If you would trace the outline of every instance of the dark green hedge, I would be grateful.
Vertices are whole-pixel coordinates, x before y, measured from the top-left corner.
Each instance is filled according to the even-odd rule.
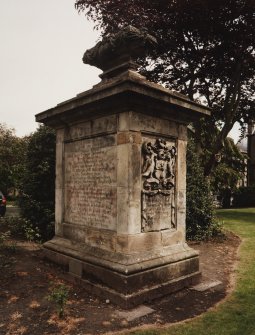
[[[196,151],[194,140],[191,137],[188,142],[187,153],[187,206],[186,223],[187,229],[186,231],[188,239],[197,240],[204,240],[219,234],[220,232],[220,226],[217,222],[214,215],[213,199],[209,181],[204,175],[201,159]]]
[[[233,201],[232,203],[233,207],[239,207],[237,208],[244,207],[255,207],[255,186],[251,186],[253,187],[240,187],[233,195]]]
[[[45,126],[41,126],[29,137],[26,159],[26,166],[22,186],[20,199],[21,215],[30,224],[31,232],[33,231],[40,236],[40,240],[44,241],[49,239],[53,236],[54,228],[55,188],[55,141],[56,143],[55,131]]]

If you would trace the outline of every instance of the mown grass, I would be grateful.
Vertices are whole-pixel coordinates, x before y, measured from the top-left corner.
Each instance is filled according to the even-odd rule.
[[[128,334],[143,335],[255,335],[255,208],[240,209],[218,210],[217,215],[224,223],[224,227],[229,230],[240,236],[243,241],[240,248],[240,260],[236,272],[236,285],[233,293],[229,296],[225,302],[221,304],[215,309],[206,313],[200,317],[190,321],[164,329],[159,329],[143,331],[133,331]]]

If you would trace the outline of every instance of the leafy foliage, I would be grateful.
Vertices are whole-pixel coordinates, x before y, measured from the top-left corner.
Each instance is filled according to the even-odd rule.
[[[198,122],[195,126],[196,130],[196,140],[201,143],[202,149],[210,148],[210,154],[203,163],[205,175],[209,175],[216,163],[215,156],[222,148],[225,139],[236,121],[242,123],[255,116],[254,98],[254,39],[255,33],[254,16],[255,2],[250,0],[178,0],[161,1],[155,0],[128,0],[124,1],[114,0],[76,0],[75,5],[79,11],[84,11],[86,15],[96,23],[96,28],[101,29],[103,35],[114,33],[120,28],[129,24],[147,30],[158,39],[158,47],[151,58],[144,61],[140,61],[142,73],[146,73],[147,77],[153,81],[163,83],[165,86],[187,95],[191,99],[206,103],[212,110],[212,118]],[[210,142],[210,133],[214,135]]]
[[[25,239],[29,241],[37,241],[40,239],[40,235],[37,227],[33,228],[31,222],[19,216],[7,216],[3,218],[2,217],[0,223],[2,228],[4,227],[9,233],[12,237]]]
[[[232,194],[237,189],[239,180],[244,179],[247,157],[246,155],[241,153],[241,152],[237,146],[231,138],[227,138],[224,142],[224,146],[219,156],[219,160],[213,172],[212,172],[210,180],[213,193],[219,195],[221,199],[223,208],[228,208],[231,204],[230,202]]]
[[[3,232],[1,230],[0,235],[0,249],[5,247],[5,243],[8,238],[10,237],[10,233],[9,231]]]
[[[63,284],[60,284],[60,285],[52,287],[50,295],[48,296],[48,300],[51,301],[53,301],[56,305],[58,313],[59,318],[63,318],[64,314],[64,310],[68,297],[69,291],[67,287]]]
[[[251,187],[241,187],[234,192],[233,197],[233,206],[236,207],[240,208],[245,207],[255,207],[255,186]]]
[[[6,196],[10,189],[14,188],[18,189],[20,187],[20,183],[24,170],[25,155],[27,143],[27,138],[20,138],[16,136],[14,130],[8,127],[3,124],[0,124],[0,179],[0,189]]]
[[[17,238],[20,238],[25,239],[29,241],[40,241],[41,236],[40,236],[38,227],[33,227],[32,223],[30,221],[23,218],[19,216],[7,216],[5,217],[0,219],[0,224],[2,229],[3,228],[9,232],[10,236]]]
[[[214,216],[213,203],[209,181],[203,174],[202,162],[196,150],[194,139],[190,138],[188,143],[187,154],[187,212],[186,216],[187,234],[187,238],[190,239],[202,240],[207,239],[220,233],[221,229],[220,224],[216,220]]]
[[[27,233],[29,236],[35,232],[41,240],[48,240],[53,234],[54,209],[55,195],[55,132],[51,129],[45,126],[40,126],[36,132],[31,135],[28,141],[28,145],[26,158],[25,171],[22,184],[22,195],[20,199],[21,213],[23,217],[29,222]]]

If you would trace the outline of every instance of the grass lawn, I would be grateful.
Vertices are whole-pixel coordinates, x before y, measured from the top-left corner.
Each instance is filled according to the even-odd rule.
[[[224,223],[224,227],[241,237],[243,241],[240,248],[240,261],[236,270],[237,282],[234,292],[225,301],[212,311],[206,313],[200,317],[190,321],[164,329],[155,330],[139,331],[130,332],[129,334],[144,335],[234,335],[255,335],[255,208],[240,209],[218,210],[217,215]]]

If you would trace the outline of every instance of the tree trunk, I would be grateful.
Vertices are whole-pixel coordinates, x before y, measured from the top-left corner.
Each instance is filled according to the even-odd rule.
[[[217,162],[216,160],[216,156],[222,149],[224,145],[224,141],[226,138],[229,132],[232,128],[234,123],[228,124],[226,122],[222,129],[218,136],[218,137],[215,143],[214,148],[211,155],[210,155],[209,159],[206,163],[204,169],[204,174],[207,178],[211,173]]]

